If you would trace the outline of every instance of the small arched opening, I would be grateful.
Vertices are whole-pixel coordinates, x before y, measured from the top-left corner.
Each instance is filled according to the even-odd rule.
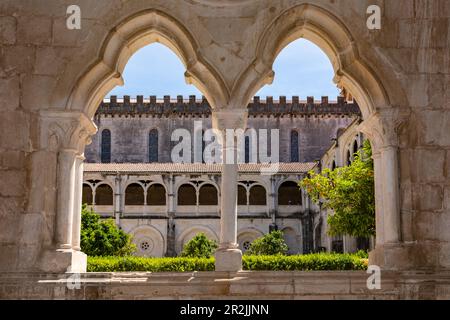
[[[133,184],[128,185],[126,189],[125,190],[125,205],[134,206],[142,206],[145,204],[144,189],[140,184],[136,183],[131,183]]]

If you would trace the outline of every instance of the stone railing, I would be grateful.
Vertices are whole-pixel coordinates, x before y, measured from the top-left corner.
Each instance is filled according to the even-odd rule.
[[[97,111],[97,115],[150,115],[159,117],[173,115],[198,115],[209,116],[211,113],[211,108],[205,97],[199,100],[195,96],[191,96],[186,100],[182,96],[178,96],[174,101],[170,96],[166,96],[161,100],[152,95],[148,100],[141,96],[137,96],[137,98],[132,100],[129,96],[124,96],[123,99],[118,100],[116,96],[111,96],[110,99],[106,99],[102,102]],[[320,101],[315,101],[313,97],[308,97],[306,101],[300,101],[299,96],[294,96],[289,102],[285,96],[280,96],[278,100],[274,101],[273,97],[268,96],[265,100],[261,100],[259,96],[255,96],[252,102],[248,104],[249,117],[266,116],[291,116],[324,115],[328,114],[337,115],[360,115],[360,110],[357,102],[347,102],[344,97],[338,97],[336,102],[329,102],[328,97],[322,97]]]

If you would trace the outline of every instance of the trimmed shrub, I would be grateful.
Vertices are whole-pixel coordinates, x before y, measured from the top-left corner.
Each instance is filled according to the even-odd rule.
[[[182,258],[178,257],[172,258],[151,258],[128,256],[126,257],[88,257],[88,261],[87,272],[129,272],[133,271],[150,272],[177,272],[200,271],[214,271],[214,258]]]
[[[368,259],[369,255],[367,251],[365,250],[360,250],[358,251],[354,254],[354,255],[360,258],[367,259]]]
[[[349,254],[318,253],[314,254],[299,255],[285,256],[281,255],[269,256],[244,256],[243,263],[243,270],[255,270],[288,271],[292,271],[296,270],[301,271],[340,270],[366,270],[367,268],[362,259],[354,255]]]
[[[125,256],[133,254],[137,247],[132,243],[132,236],[119,229],[113,219],[101,220],[99,215],[85,205],[83,204],[81,216],[81,250],[88,255],[95,256]]]
[[[210,258],[218,247],[216,241],[209,240],[204,233],[198,233],[197,235],[184,245],[182,253],[181,252],[181,257],[200,258]]]
[[[316,253],[318,254],[297,255],[289,256],[278,255],[270,256],[243,256],[243,270],[266,271],[293,271],[346,270],[367,270],[367,259],[362,259],[353,254]],[[124,272],[137,271],[160,272],[178,272],[201,271],[214,271],[214,258],[149,258],[128,256],[126,257],[88,257],[88,266],[87,270],[90,272]]]
[[[261,237],[257,239],[252,242],[249,249],[246,253],[248,255],[275,255],[280,254],[284,255],[288,252],[288,247],[284,240],[282,231],[272,231],[272,232]]]

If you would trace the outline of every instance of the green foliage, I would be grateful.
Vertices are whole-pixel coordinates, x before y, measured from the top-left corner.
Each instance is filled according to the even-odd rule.
[[[356,154],[353,162],[347,167],[336,168],[335,170],[325,169],[320,173],[310,172],[309,177],[300,182],[301,187],[305,189],[315,203],[323,203],[323,208],[332,210],[335,212],[327,218],[329,227],[328,233],[333,236],[346,234],[355,237],[369,237],[375,234],[375,201],[374,178],[373,160],[371,158],[371,149],[370,144],[366,139],[363,149]]]
[[[109,256],[113,255],[118,256],[122,256],[131,255],[136,249],[135,245],[131,243],[132,237],[118,228],[112,219],[101,220],[99,215],[85,205],[83,204],[81,218],[81,250],[89,256]]]
[[[278,255],[272,256],[243,256],[243,270],[266,271],[291,271],[295,270],[300,271],[337,270],[367,270],[367,262],[354,254],[316,253],[318,254],[297,255],[289,256]],[[162,272],[181,272],[204,271],[214,271],[214,258],[151,258],[129,256],[125,257],[88,257],[88,261],[87,272],[129,272],[133,271]]]
[[[183,250],[181,254],[182,257],[195,258],[210,258],[218,247],[216,241],[209,240],[204,233],[198,233],[197,235],[184,245]]]
[[[257,239],[252,242],[249,249],[245,254],[252,255],[284,255],[288,252],[288,247],[285,242],[283,237],[283,233],[280,231],[272,231],[272,232],[261,237]]]
[[[367,251],[365,250],[360,250],[355,253],[353,254],[356,256],[363,259],[368,259],[369,255]]]
[[[126,272],[135,271],[158,272],[177,272],[200,271],[214,271],[214,258],[183,258],[179,257],[171,258],[153,258],[130,256],[124,257],[88,257],[88,261],[87,272]]]
[[[339,270],[365,270],[366,268],[363,260],[355,255],[347,254],[323,253],[317,253],[313,254],[285,256],[280,255],[272,256],[244,256],[243,263],[243,270],[253,270],[290,271],[296,270],[300,271]]]

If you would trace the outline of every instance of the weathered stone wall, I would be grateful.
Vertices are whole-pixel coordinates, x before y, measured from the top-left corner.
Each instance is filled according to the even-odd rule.
[[[142,45],[158,40],[171,46],[186,63],[188,80],[200,86],[210,103],[218,110],[243,108],[262,85],[271,82],[271,64],[281,48],[297,37],[304,36],[318,44],[332,59],[337,82],[351,92],[361,106],[367,136],[375,143],[379,190],[386,190],[381,198],[377,193],[377,217],[384,217],[384,241],[379,243],[373,260],[387,268],[440,270],[450,268],[450,137],[448,129],[450,125],[450,30],[450,2],[446,0],[404,0],[390,1],[376,0],[318,1],[286,0],[243,1],[163,1],[78,0],[82,14],[82,30],[66,30],[66,8],[75,1],[51,1],[3,0],[0,4],[0,97],[1,101],[0,132],[0,271],[21,271],[57,269],[58,263],[44,266],[49,257],[45,252],[55,252],[57,242],[69,235],[59,233],[64,226],[64,199],[70,192],[65,179],[63,158],[79,155],[94,129],[88,124],[102,98],[113,86],[121,83],[121,72],[128,57]],[[367,6],[378,3],[382,10],[382,30],[369,30],[366,26]],[[218,124],[223,124],[226,113],[217,113]],[[152,28],[161,33],[144,35],[143,31]],[[132,41],[137,34],[140,41]]]
[[[240,272],[236,273],[214,272],[158,273],[135,272],[125,273],[89,273],[76,276],[56,274],[41,274],[27,275],[14,273],[0,275],[0,299],[60,299],[119,300],[166,299],[233,300],[237,299],[256,300],[323,300],[353,300],[357,299],[368,300],[429,299],[449,299],[450,277],[449,273],[442,273],[432,276],[425,274],[405,274],[393,272],[386,272],[382,274],[381,290],[368,290],[367,285],[368,274],[363,271],[351,271],[323,272],[318,271],[300,272]]]
[[[111,162],[124,163],[128,162],[135,163],[149,161],[149,133],[153,128],[158,130],[159,145],[158,149],[159,157],[159,162],[172,162],[171,156],[172,146],[178,142],[171,142],[172,132],[176,129],[185,128],[191,133],[192,141],[194,136],[194,121],[201,121],[203,129],[207,130],[211,128],[211,118],[204,116],[181,116],[176,115],[165,117],[140,117],[134,116],[125,117],[100,115],[95,118],[99,131],[92,139],[92,143],[86,147],[85,154],[86,162],[101,162],[101,133],[105,128],[111,131]],[[249,117],[247,127],[256,130],[267,129],[269,136],[272,129],[279,129],[279,162],[290,162],[291,131],[296,130],[299,135],[299,162],[312,162],[321,158],[325,151],[329,148],[339,129],[345,129],[357,116],[345,115],[322,114],[316,115],[293,117],[292,116],[278,117],[271,116]],[[194,149],[192,146],[192,162]],[[270,155],[270,144],[268,150]]]

